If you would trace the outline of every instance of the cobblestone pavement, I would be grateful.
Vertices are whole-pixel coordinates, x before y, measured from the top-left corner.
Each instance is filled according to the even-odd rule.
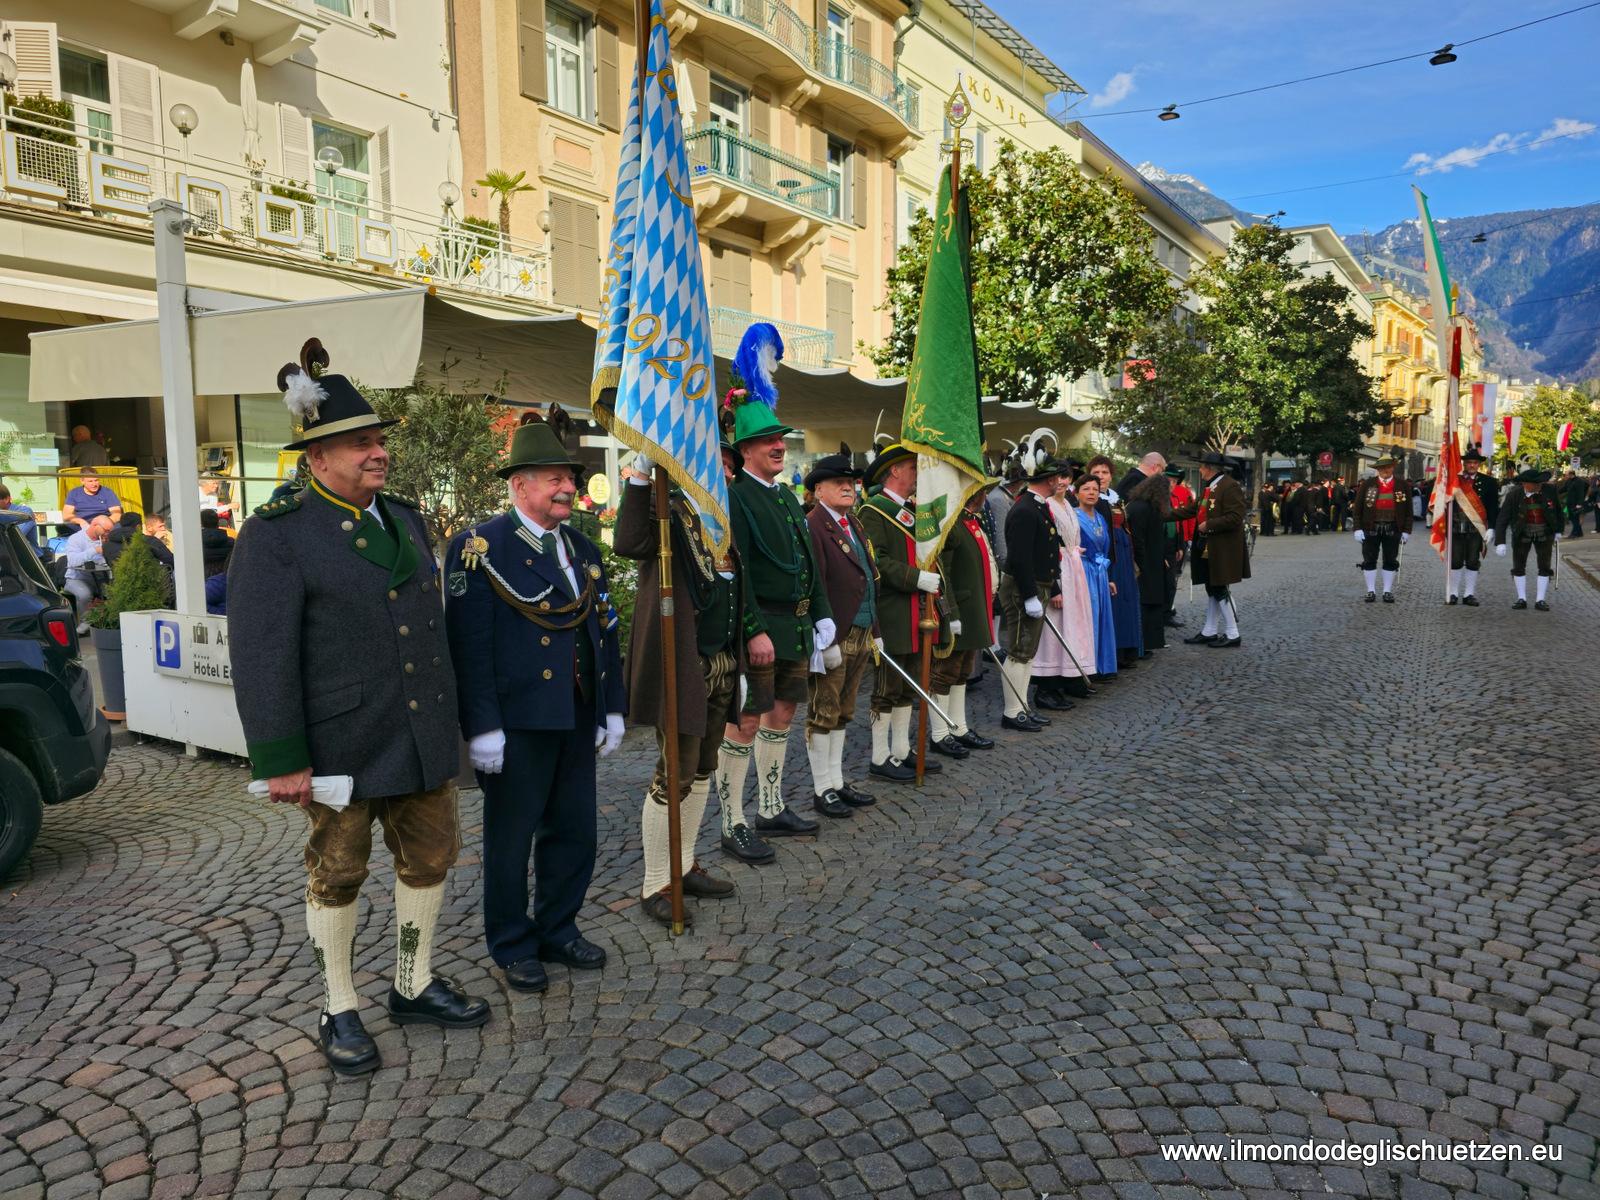
[[[311,1042],[318,992],[299,902],[301,818],[247,799],[237,764],[187,761],[158,746],[119,751],[96,795],[49,813],[33,860],[0,895],[0,1197],[175,1196],[1026,1197],[1595,1197],[1600,1108],[1600,905],[1593,690],[1600,594],[1565,579],[1552,613],[1513,612],[1503,563],[1486,573],[1482,609],[1443,608],[1437,560],[1412,543],[1397,606],[1360,605],[1353,544],[1327,536],[1262,542],[1255,580],[1240,589],[1244,649],[1171,648],[1034,738],[1014,734],[923,790],[879,788],[880,806],[814,841],[788,841],[775,868],[736,870],[738,898],[701,904],[695,933],[674,944],[638,912],[638,808],[648,752],[639,734],[603,770],[601,856],[585,929],[613,955],[601,974],[555,972],[544,996],[513,996],[485,966],[476,907],[478,795],[463,796],[468,853],[449,886],[439,967],[495,1004],[490,1025],[461,1033],[392,1025],[378,1010],[393,956],[387,866],[365,894],[357,981],[386,1066],[365,1080],[335,1081]],[[1371,1144],[1475,1141],[1522,1150],[1559,1146],[1561,1160],[1356,1166],[1166,1161],[1162,1145],[1222,1145],[1234,1138]],[[974,709],[996,728],[994,672]],[[791,746],[791,792],[804,788],[803,757]]]

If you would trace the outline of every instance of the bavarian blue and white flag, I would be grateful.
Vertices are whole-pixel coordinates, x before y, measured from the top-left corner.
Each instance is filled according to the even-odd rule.
[[[596,419],[620,442],[659,463],[699,510],[715,553],[726,554],[729,542],[728,501],[721,460],[710,320],[673,67],[662,0],[651,0],[646,75],[641,95],[637,68],[629,68],[630,95],[614,204],[614,225],[605,263],[591,398]]]

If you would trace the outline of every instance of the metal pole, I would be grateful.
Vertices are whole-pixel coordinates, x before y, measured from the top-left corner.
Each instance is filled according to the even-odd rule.
[[[1003,688],[1010,690],[1012,696],[1017,699],[1026,714],[1029,708],[1025,696],[1019,694],[1015,686],[1006,676],[1003,664],[992,647],[986,647],[983,652],[988,654],[999,670]]]
[[[1088,678],[1063,635],[1055,627],[1050,621],[1047,612],[1042,619],[1043,626],[1048,628],[1066,653],[1082,678]]]
[[[874,650],[875,660],[878,666],[887,665],[909,686],[922,702],[928,705],[947,723],[953,726],[953,722],[943,708],[933,701],[930,695],[918,685],[917,681],[896,662],[891,655],[886,652],[880,653]]]
[[[188,316],[185,253],[186,216],[179,202],[160,198],[149,205],[153,220],[159,339],[163,386],[163,411],[168,475],[171,499],[170,525],[173,536],[176,611],[186,614],[206,613],[198,502],[197,443],[192,351]]]

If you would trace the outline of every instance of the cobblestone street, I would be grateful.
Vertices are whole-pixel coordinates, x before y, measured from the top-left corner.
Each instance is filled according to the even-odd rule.
[[[357,982],[385,1067],[366,1079],[335,1080],[313,1042],[320,991],[303,924],[302,817],[245,797],[243,767],[148,746],[118,750],[97,793],[49,812],[32,860],[0,890],[0,1197],[372,1196],[831,1197],[1445,1197],[1600,1197],[1600,869],[1593,669],[1600,651],[1600,593],[1565,570],[1550,613],[1513,612],[1505,562],[1489,559],[1478,609],[1442,606],[1439,562],[1419,536],[1406,552],[1397,605],[1361,605],[1353,542],[1332,535],[1261,541],[1254,580],[1238,588],[1242,650],[1173,646],[1032,737],[999,732],[996,672],[974,691],[973,712],[1001,747],[949,767],[923,790],[877,785],[878,807],[781,846],[773,868],[728,867],[707,827],[703,860],[738,883],[735,899],[699,902],[695,931],[675,943],[639,912],[639,805],[652,748],[639,731],[602,767],[600,859],[583,928],[612,954],[605,971],[580,977],[557,967],[543,996],[513,994],[487,965],[478,910],[479,795],[463,794],[464,858],[450,881],[435,967],[493,1002],[490,1025],[457,1033],[391,1023],[380,1008],[393,962],[391,873],[383,850],[363,896]],[[1168,1161],[1160,1147],[1238,1139],[1359,1144],[1478,1141],[1526,1151],[1525,1161],[1370,1165]],[[795,802],[809,781],[797,736],[786,775]],[[857,727],[846,769],[864,781],[866,738]]]

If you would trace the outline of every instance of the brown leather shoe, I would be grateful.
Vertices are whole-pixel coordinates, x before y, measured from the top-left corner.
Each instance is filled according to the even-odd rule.
[[[734,893],[735,885],[729,880],[712,875],[696,862],[683,877],[683,889],[685,894],[701,898],[724,898]]]
[[[642,909],[651,918],[662,925],[672,926],[672,907],[669,889],[664,889],[642,901]],[[694,917],[686,905],[683,920],[685,928],[692,927]]]

